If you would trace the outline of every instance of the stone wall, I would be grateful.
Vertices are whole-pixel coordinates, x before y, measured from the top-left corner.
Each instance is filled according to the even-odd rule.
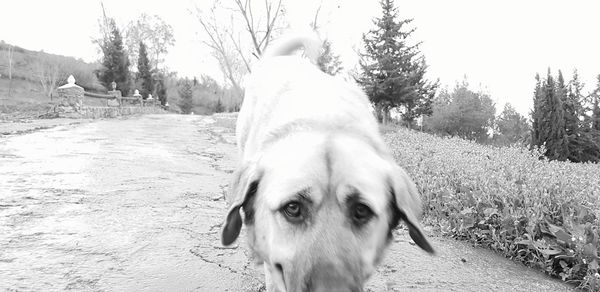
[[[85,107],[79,115],[78,118],[89,118],[93,119],[102,118],[111,118],[130,115],[143,114],[153,114],[168,113],[160,107]]]
[[[61,87],[57,89],[57,93],[59,98],[59,102],[57,106],[57,111],[66,113],[79,112],[83,107],[84,89],[78,86],[72,86],[70,87]]]
[[[120,101],[122,97],[121,91],[115,89],[116,83],[112,84],[113,90],[109,91],[107,95],[93,94],[84,92],[83,88],[75,84],[75,78],[71,75],[68,79],[68,83],[58,88],[57,91],[59,102],[49,114],[53,117],[78,118],[110,118],[129,115],[142,114],[168,113],[162,107],[152,106],[143,107],[140,95],[140,107],[125,107]],[[83,104],[85,94],[91,95],[94,97],[112,97],[107,99],[107,107],[85,107]]]

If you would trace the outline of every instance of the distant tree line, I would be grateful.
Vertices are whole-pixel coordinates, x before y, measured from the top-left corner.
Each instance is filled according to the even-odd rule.
[[[543,149],[545,156],[553,160],[567,160],[575,162],[600,161],[600,76],[598,76],[598,87],[587,96],[582,93],[583,85],[580,81],[576,70],[571,81],[566,82],[561,71],[556,78],[549,73],[543,80],[537,75],[534,96],[534,107],[529,120],[520,114],[507,102],[499,115],[495,116],[496,109],[492,98],[486,93],[473,91],[466,80],[458,84],[451,90],[443,89],[437,93],[438,81],[431,82],[425,78],[427,67],[425,60],[419,49],[419,42],[411,43],[409,38],[416,29],[407,27],[413,19],[399,19],[393,0],[381,0],[382,15],[374,20],[375,28],[363,35],[364,49],[360,60],[361,74],[356,79],[363,87],[373,105],[375,114],[380,122],[387,123],[395,111],[400,115],[402,123],[410,127],[416,127],[416,120],[421,119],[420,129],[437,134],[456,136],[486,144],[505,145],[517,143]]]
[[[238,111],[241,103],[241,98],[233,87],[220,85],[216,80],[206,75],[202,75],[199,80],[195,77],[191,80],[187,78],[182,78],[177,81],[177,94],[173,95],[173,102],[179,109],[181,113],[186,114],[194,113],[195,114],[210,114],[220,112],[233,112]]]
[[[582,92],[583,87],[576,70],[573,74],[573,78],[566,84],[562,73],[559,69],[557,78],[553,77],[549,69],[546,78],[541,79],[538,73],[536,77],[536,83],[534,93],[534,107],[531,113],[532,126],[531,131],[531,147],[543,147],[545,156],[553,160],[580,162],[600,162],[600,157],[600,74],[598,78],[598,85],[592,93],[585,96]]]
[[[100,68],[96,70],[95,74],[100,82],[109,91],[113,82],[117,83],[117,89],[121,91],[123,95],[131,95],[134,89],[138,89],[144,99],[151,95],[159,100],[164,106],[167,102],[167,79],[176,74],[161,66],[164,61],[163,55],[168,52],[168,48],[174,44],[173,28],[157,16],[149,16],[143,13],[139,19],[130,23],[125,30],[125,37],[123,37],[122,30],[118,28],[114,19],[107,16],[103,9],[103,18],[99,22],[102,36],[94,41],[99,47],[102,53],[101,64]]]

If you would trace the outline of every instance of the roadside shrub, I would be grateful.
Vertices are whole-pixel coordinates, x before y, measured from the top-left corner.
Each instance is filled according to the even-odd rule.
[[[591,163],[581,164],[545,160],[542,155],[543,151],[532,151],[516,146],[500,148],[482,145],[457,138],[442,138],[405,129],[386,130],[384,136],[393,151],[395,157],[411,176],[421,191],[424,206],[424,220],[438,227],[445,234],[496,250],[506,256],[566,281],[578,284],[583,289],[600,290],[598,247],[600,199],[600,165]]]

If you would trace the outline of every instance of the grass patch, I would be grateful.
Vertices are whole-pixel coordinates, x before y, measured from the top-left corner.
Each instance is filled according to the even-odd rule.
[[[598,250],[599,246],[600,176],[600,165],[549,161],[542,158],[540,154],[521,147],[499,147],[486,146],[456,138],[444,138],[405,129],[386,129],[382,132],[399,164],[407,170],[421,191],[424,207],[424,221],[438,227],[442,233],[488,247],[518,261],[566,281],[577,284],[581,289],[600,290],[600,282]]]

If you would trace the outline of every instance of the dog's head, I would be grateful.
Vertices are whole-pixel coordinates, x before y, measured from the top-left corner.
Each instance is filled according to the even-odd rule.
[[[346,133],[325,133],[314,131],[297,133],[283,138],[272,144],[256,159],[243,165],[236,174],[232,187],[234,201],[227,215],[222,234],[222,242],[226,245],[233,243],[238,236],[242,225],[241,208],[248,233],[249,244],[259,260],[265,263],[274,283],[283,291],[362,291],[362,287],[382,257],[385,248],[392,238],[392,231],[402,218],[407,225],[411,236],[418,246],[431,253],[433,249],[424,235],[417,219],[421,209],[419,195],[413,183],[404,171],[390,158],[375,147],[363,137]]]

